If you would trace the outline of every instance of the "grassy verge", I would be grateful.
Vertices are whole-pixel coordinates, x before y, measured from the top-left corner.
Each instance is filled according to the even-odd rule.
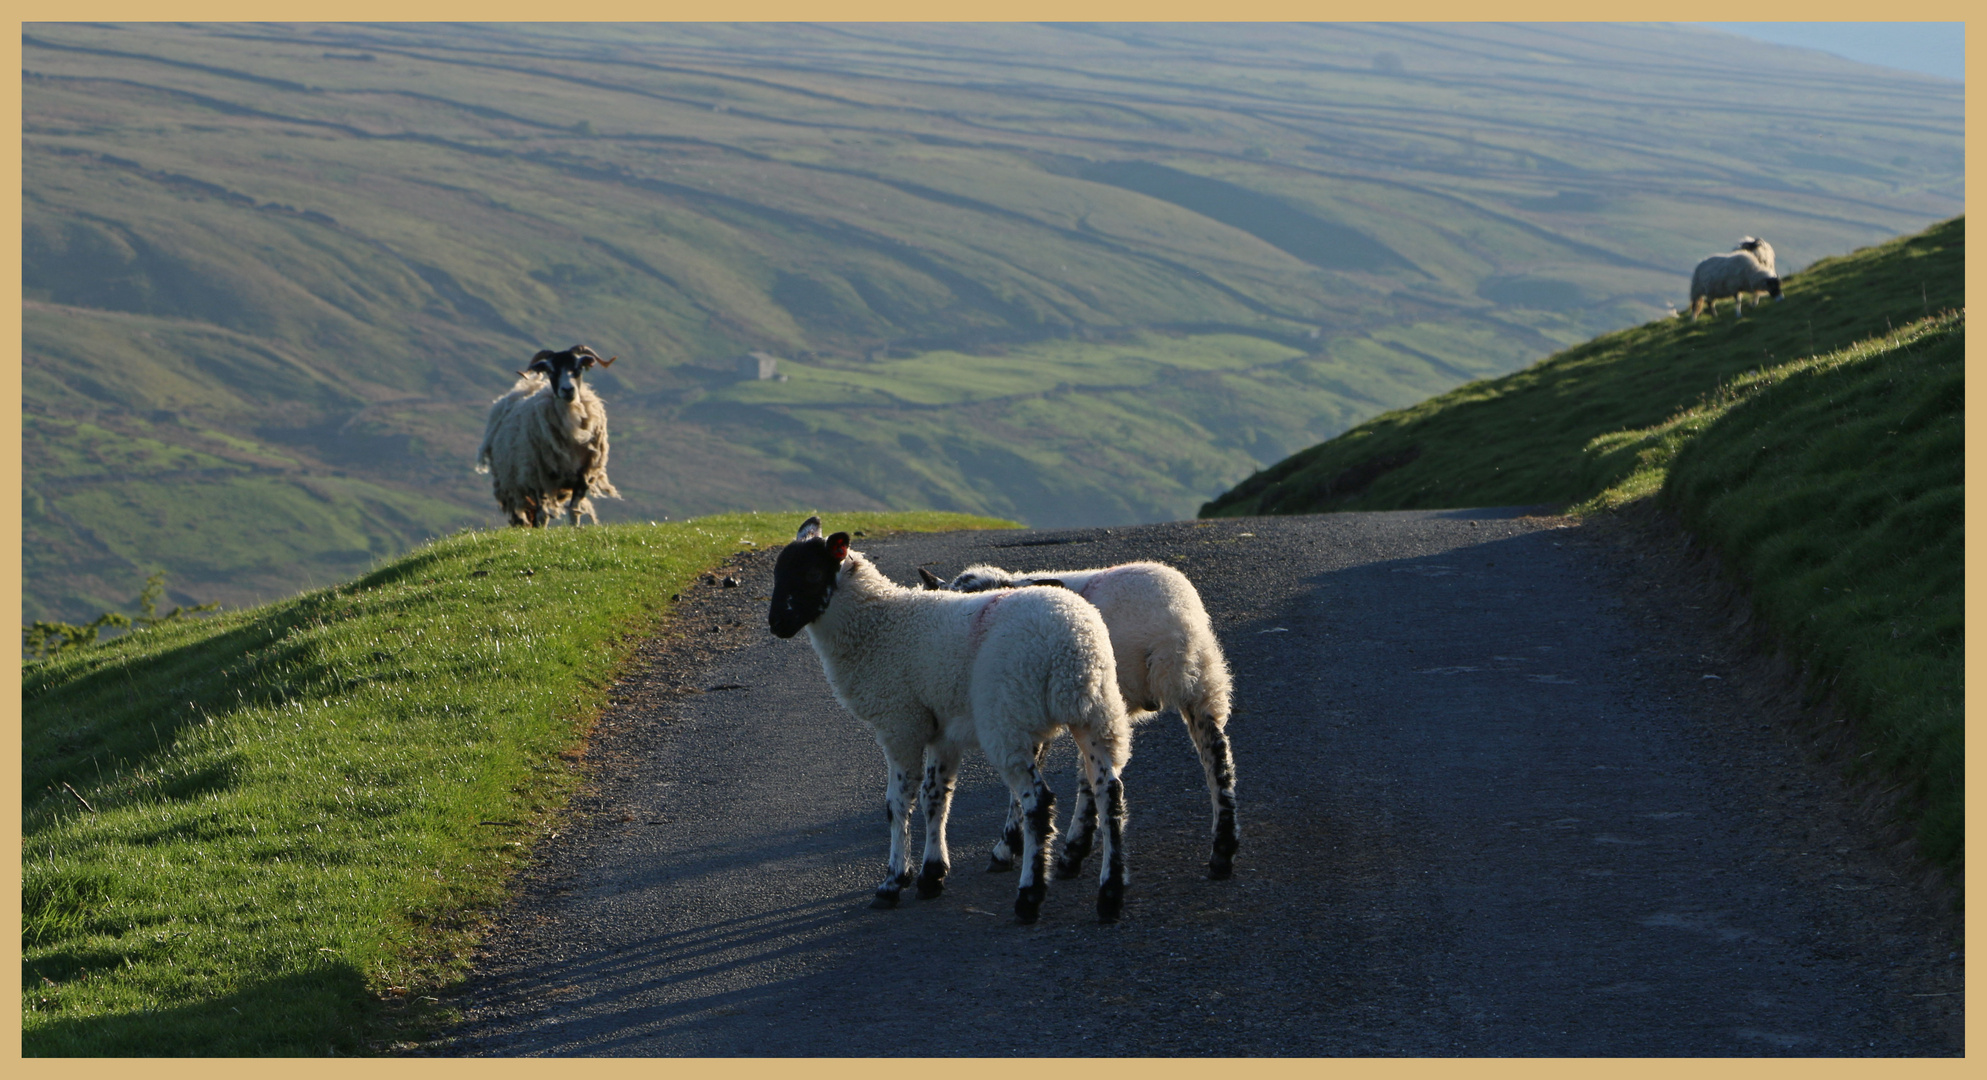
[[[1598,437],[1588,449],[1606,471],[1627,476],[1575,511],[1611,508],[1656,494],[1743,579],[1759,616],[1857,721],[1862,761],[1906,790],[1922,852],[1959,883],[1964,861],[1963,585],[1964,563],[1964,314],[1950,312],[1831,353],[1748,374],[1658,426]]]
[[[747,540],[763,545],[788,540],[800,513],[715,516],[677,524],[466,532],[434,542],[351,583],[190,624],[169,624],[26,666],[23,678],[23,1045],[26,1055],[318,1055],[368,1052],[464,967],[466,949],[576,781],[572,766],[613,675],[635,641],[665,622],[669,595]],[[952,514],[837,514],[834,527],[875,532],[1003,526],[1009,523]]]

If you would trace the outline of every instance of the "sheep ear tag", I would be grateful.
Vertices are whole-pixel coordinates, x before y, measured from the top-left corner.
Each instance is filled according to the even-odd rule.
[[[828,538],[828,550],[831,557],[835,559],[838,563],[848,555],[850,536],[845,532],[838,532]]]
[[[822,535],[819,516],[812,516],[802,523],[796,535],[796,542],[804,541]]]

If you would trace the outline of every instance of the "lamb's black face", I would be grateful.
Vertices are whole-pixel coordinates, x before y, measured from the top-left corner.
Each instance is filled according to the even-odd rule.
[[[1769,295],[1778,300],[1782,299],[1782,291],[1780,279],[1777,277],[1771,277],[1766,283],[1766,289]]]
[[[783,549],[776,563],[771,603],[768,617],[771,631],[780,638],[790,638],[826,611],[836,587],[837,572],[848,551],[849,535],[841,532],[825,538],[821,534],[818,518],[810,518],[801,528],[797,539]]]

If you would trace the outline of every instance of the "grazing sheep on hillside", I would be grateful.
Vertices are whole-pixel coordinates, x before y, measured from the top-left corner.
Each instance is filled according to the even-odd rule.
[[[1208,875],[1216,880],[1230,878],[1238,844],[1234,763],[1224,729],[1230,714],[1231,675],[1198,593],[1182,572],[1158,562],[1135,562],[1098,570],[1041,572],[1022,575],[984,565],[970,566],[947,584],[920,567],[920,575],[927,588],[969,592],[1034,585],[1061,585],[1097,606],[1111,635],[1118,687],[1135,724],[1168,707],[1178,712],[1200,756],[1212,806],[1213,843]],[[1057,862],[1057,876],[1075,877],[1089,848],[1096,813],[1088,791],[1080,791],[1070,831]],[[999,867],[1010,859],[1018,834],[1018,815],[1011,807],[1008,827],[993,849],[993,863]]]
[[[925,837],[922,871],[915,877],[920,897],[937,896],[950,866],[944,832],[959,761],[964,748],[977,742],[1022,809],[1021,873],[1014,909],[1019,922],[1034,923],[1045,895],[1054,800],[1038,765],[1041,748],[1065,728],[1075,739],[1087,783],[1096,794],[1104,824],[1097,911],[1100,921],[1114,921],[1121,912],[1127,879],[1123,842],[1127,816],[1120,774],[1130,755],[1130,730],[1115,678],[1109,633],[1097,609],[1067,591],[1036,588],[970,594],[905,589],[888,580],[860,553],[849,550],[847,532],[823,538],[818,518],[810,517],[778,557],[768,618],[771,631],[783,639],[805,630],[838,701],[872,730],[890,767],[885,806],[891,839],[888,874],[875,891],[874,907],[894,907],[904,886],[913,881],[908,849],[911,781],[922,760]]]
[[[477,453],[477,471],[492,473],[495,496],[511,525],[543,526],[562,502],[573,526],[584,516],[598,519],[589,496],[621,497],[606,475],[609,447],[606,410],[600,398],[581,382],[582,373],[596,363],[609,367],[616,357],[602,359],[582,344],[561,352],[540,350],[514,386],[490,405],[484,438]]]
[[[1743,293],[1764,292],[1778,301],[1782,296],[1780,279],[1764,266],[1751,250],[1738,250],[1733,252],[1709,257],[1700,262],[1694,270],[1691,288],[1691,317],[1694,322],[1708,304],[1714,318],[1716,301],[1728,297],[1735,298],[1735,311],[1742,318],[1742,302],[1736,299]]]
[[[1750,251],[1769,274],[1778,276],[1775,261],[1775,252],[1771,244],[1760,238],[1746,236],[1740,241],[1735,250]],[[1741,301],[1749,297],[1758,307],[1763,290],[1749,290],[1738,295]]]

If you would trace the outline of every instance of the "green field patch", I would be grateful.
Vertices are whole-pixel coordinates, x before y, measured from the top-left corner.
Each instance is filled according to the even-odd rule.
[[[1057,340],[1010,347],[995,355],[975,355],[945,350],[922,352],[915,356],[832,366],[783,361],[780,371],[791,374],[790,382],[758,381],[740,383],[712,394],[712,399],[754,404],[819,405],[838,403],[948,405],[1082,387],[1141,387],[1178,372],[1241,370],[1304,356],[1300,350],[1261,338],[1234,334],[1173,336],[1141,332],[1126,344]]]
[[[24,446],[30,446],[37,459],[37,479],[53,480],[112,475],[130,479],[191,470],[235,470],[243,467],[239,463],[183,446],[140,435],[132,435],[86,422],[27,414],[22,417]]]

